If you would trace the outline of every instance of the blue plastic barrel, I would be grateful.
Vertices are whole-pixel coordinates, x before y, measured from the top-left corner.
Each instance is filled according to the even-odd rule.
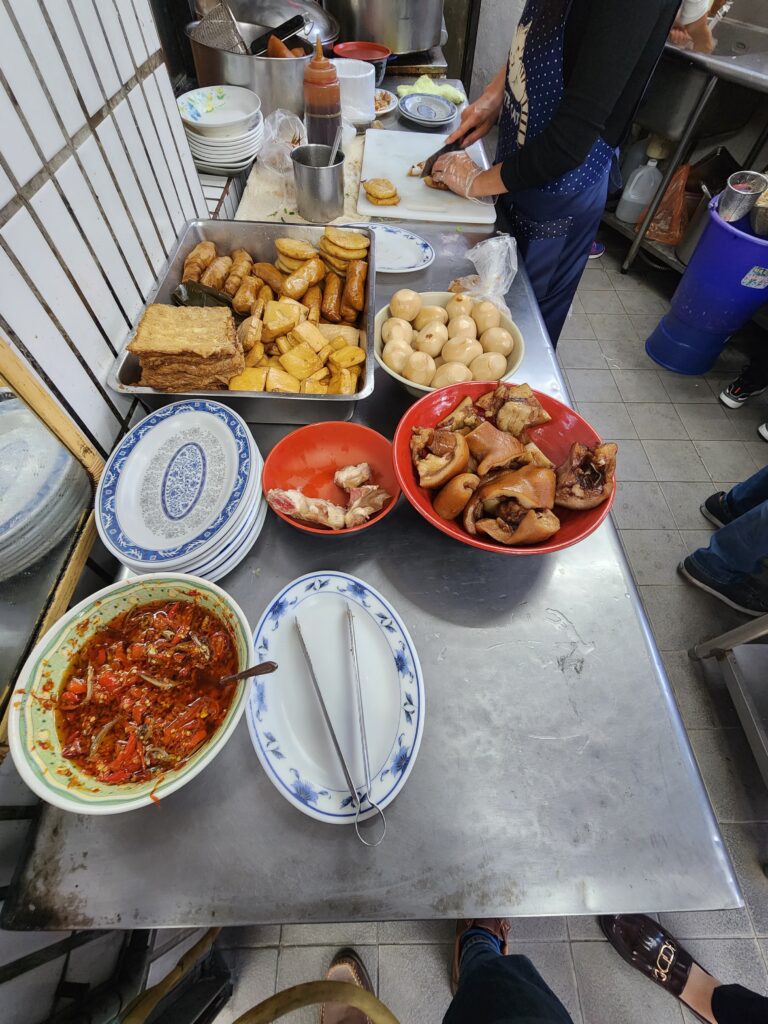
[[[768,300],[768,239],[758,238],[750,232],[748,217],[736,223],[725,223],[716,211],[718,196],[709,203],[709,221],[673,297],[670,309],[646,342],[645,348],[649,356],[665,368],[682,374],[697,375],[709,370],[732,334],[744,326]]]

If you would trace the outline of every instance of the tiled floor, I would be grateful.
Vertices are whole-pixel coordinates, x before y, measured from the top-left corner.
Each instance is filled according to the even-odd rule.
[[[768,464],[768,445],[759,439],[755,427],[768,417],[768,405],[754,403],[734,413],[718,404],[717,393],[745,360],[735,348],[728,349],[713,371],[701,378],[680,377],[661,369],[644,354],[644,339],[656,325],[678,280],[677,275],[652,271],[640,264],[626,277],[618,272],[626,241],[609,234],[607,253],[587,268],[557,352],[578,409],[607,437],[620,443],[619,493],[613,513],[662,654],[686,728],[747,900],[744,911],[666,914],[661,917],[702,963],[718,976],[768,994],[768,881],[761,866],[768,862],[768,798],[718,670],[698,668],[685,653],[692,643],[744,621],[743,617],[682,582],[674,570],[682,554],[706,542],[711,527],[698,511],[701,499]],[[221,937],[238,978],[235,994],[216,1024],[226,1024],[277,989],[322,976],[335,950],[351,944],[362,954],[381,997],[403,1024],[439,1024],[450,1000],[448,966],[454,925],[448,921],[229,929]],[[670,998],[623,963],[602,938],[594,918],[541,918],[514,921],[512,952],[526,952],[567,1007],[576,1024],[677,1024],[693,1020]],[[304,1010],[283,1018],[293,1024],[317,1021],[316,1011]]]

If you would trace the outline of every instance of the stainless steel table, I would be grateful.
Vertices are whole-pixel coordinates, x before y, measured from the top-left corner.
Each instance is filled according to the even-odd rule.
[[[45,808],[28,858],[7,899],[2,924],[11,928],[143,927],[508,915],[591,914],[601,912],[727,908],[742,905],[735,879],[614,528],[608,521],[584,543],[556,555],[520,558],[482,553],[453,541],[429,526],[404,500],[382,524],[351,537],[322,539],[301,533],[271,515],[248,559],[223,582],[255,623],[265,604],[286,582],[313,569],[340,569],[364,578],[391,600],[409,626],[424,669],[427,700],[423,743],[404,791],[387,810],[389,830],[382,846],[365,850],[350,829],[319,824],[291,807],[268,780],[255,756],[244,719],[224,751],[197,779],[158,806],[112,818],[80,817]],[[520,379],[563,398],[563,385],[525,274],[518,274],[509,302],[527,343]],[[379,276],[378,301],[383,305],[397,286],[431,290],[472,269],[462,254],[481,234],[416,224],[439,254],[431,268],[406,278]],[[409,399],[395,382],[379,370],[375,393],[358,406],[360,419],[390,436]],[[253,428],[263,453],[290,428]]]

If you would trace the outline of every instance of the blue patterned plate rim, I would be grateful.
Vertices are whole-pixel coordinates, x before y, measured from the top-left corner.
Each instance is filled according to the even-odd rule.
[[[404,228],[391,225],[371,223],[369,226],[376,236],[376,273],[407,273],[423,269],[431,265],[435,258],[434,249],[428,241],[420,236]],[[418,253],[418,259],[409,257],[410,249],[403,248],[404,259],[402,264],[386,263],[387,257],[385,253],[386,238],[410,243]]]
[[[418,753],[423,732],[425,712],[425,693],[423,675],[415,646],[402,619],[389,602],[372,586],[356,577],[339,571],[316,571],[299,577],[286,585],[267,606],[254,631],[254,645],[258,662],[270,660],[270,635],[280,628],[280,622],[289,610],[294,614],[302,603],[320,593],[341,596],[368,614],[381,631],[392,652],[401,692],[398,728],[385,762],[386,768],[378,773],[373,783],[377,803],[384,808],[395,799],[409,777]],[[246,707],[247,722],[254,749],[269,779],[288,801],[308,816],[332,824],[353,824],[355,815],[350,795],[317,787],[294,768],[281,762],[287,760],[280,748],[280,740],[268,726],[268,688],[277,680],[273,675],[253,680]],[[333,809],[324,810],[319,804],[321,797],[333,801]],[[376,812],[372,809],[360,815],[360,821],[374,816]],[[388,789],[380,793],[377,783]]]
[[[111,455],[100,480],[96,497],[96,521],[99,533],[106,546],[121,556],[140,564],[150,563],[170,568],[174,560],[184,559],[194,552],[211,547],[221,530],[231,527],[233,517],[240,507],[243,497],[249,493],[256,460],[251,457],[255,445],[246,424],[239,415],[221,404],[207,399],[189,399],[170,404],[147,416],[126,435]],[[226,502],[216,518],[189,540],[174,546],[156,550],[141,547],[126,534],[119,520],[116,507],[116,494],[122,468],[143,438],[155,427],[172,417],[190,412],[201,413],[214,416],[226,425],[232,436],[237,453],[237,463],[234,484]]]
[[[437,124],[444,123],[453,119],[458,109],[454,103],[442,97],[426,93],[415,93],[401,98],[398,105],[400,109],[406,116],[425,124]],[[419,107],[425,107],[431,110],[432,116],[420,113]]]

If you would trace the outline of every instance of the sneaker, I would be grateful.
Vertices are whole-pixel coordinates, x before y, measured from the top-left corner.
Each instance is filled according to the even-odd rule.
[[[757,431],[759,435],[763,440],[768,441],[768,422],[762,424],[758,426]]]
[[[728,508],[725,500],[726,492],[720,491],[708,497],[700,507],[701,514],[716,526],[721,527],[731,522],[735,518]]]
[[[720,393],[719,400],[730,409],[738,409],[750,398],[760,395],[767,390],[768,386],[761,380],[755,378],[747,367],[732,383]]]
[[[604,244],[597,241],[593,241],[588,258],[591,260],[593,259],[600,258],[605,252],[606,248]]]
[[[750,616],[757,617],[768,613],[768,591],[758,588],[748,576],[739,581],[731,583],[722,583],[712,577],[698,566],[690,555],[678,564],[678,572],[689,582],[720,600],[736,610]]]

